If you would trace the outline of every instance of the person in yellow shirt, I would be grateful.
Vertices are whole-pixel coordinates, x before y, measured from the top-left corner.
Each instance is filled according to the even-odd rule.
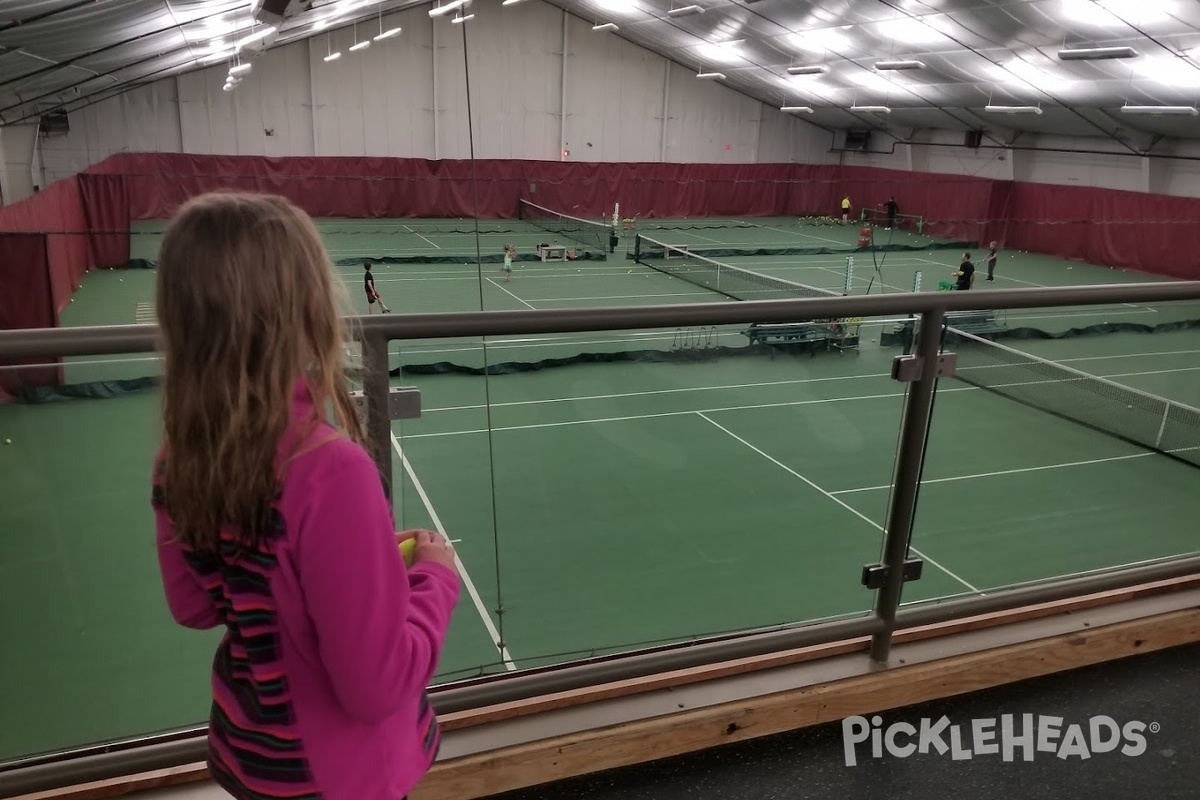
[[[841,203],[842,217],[842,222],[848,222],[850,217],[851,207],[851,199],[847,196],[843,198]]]

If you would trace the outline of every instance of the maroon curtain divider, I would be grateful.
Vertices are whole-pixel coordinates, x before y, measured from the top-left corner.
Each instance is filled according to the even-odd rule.
[[[52,297],[46,235],[33,233],[0,233],[0,285],[6,289],[0,295],[0,329],[17,329],[55,327],[56,312]],[[61,367],[47,366],[48,362],[56,365],[58,360],[44,359],[19,359],[0,363],[0,400],[9,400],[22,387],[56,384],[61,381]]]

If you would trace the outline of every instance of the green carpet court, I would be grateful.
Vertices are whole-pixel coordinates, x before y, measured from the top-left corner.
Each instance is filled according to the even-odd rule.
[[[392,342],[393,383],[421,388],[423,417],[392,425],[397,517],[403,527],[436,526],[456,541],[465,587],[436,681],[447,681],[737,630],[769,628],[868,612],[873,595],[858,584],[861,567],[879,557],[905,387],[888,377],[897,348],[879,345],[882,324],[865,326],[860,351],[806,355],[748,349],[740,328],[626,331],[498,338],[468,339]],[[25,611],[0,621],[0,637],[25,649],[27,658],[4,660],[0,680],[12,688],[0,737],[0,762],[23,754],[205,722],[214,632],[196,633],[173,626],[163,602],[155,558],[148,478],[157,438],[158,391],[126,388],[103,399],[0,405],[0,471],[10,477],[0,489],[0,600]],[[905,602],[921,602],[1194,552],[1200,507],[1195,467],[955,380],[940,383],[913,546],[926,563],[923,579],[905,587]],[[624,258],[625,241],[606,261],[522,262],[510,284],[488,263],[482,276],[467,264],[382,264],[377,283],[393,311],[546,308],[731,300]],[[1200,406],[1200,328],[1148,333],[1128,331],[1057,339],[1004,340],[1006,345],[1179,402]],[[152,270],[91,273],[63,318],[67,325],[128,324],[153,300]],[[1148,325],[1200,317],[1193,306],[1012,311],[1005,324],[1055,332],[1122,318]],[[998,285],[1134,281],[1145,276],[1005,252]],[[148,356],[71,359],[67,382],[92,385],[158,374],[157,359]],[[955,264],[954,251],[889,252],[879,271],[896,288]],[[838,282],[837,254],[813,260],[737,257],[737,264],[793,280]],[[535,364],[551,358],[572,363],[489,375],[469,374],[484,364]],[[339,269],[356,300],[360,270],[345,265]],[[692,229],[714,239],[749,228]],[[688,230],[657,233],[678,243]]]

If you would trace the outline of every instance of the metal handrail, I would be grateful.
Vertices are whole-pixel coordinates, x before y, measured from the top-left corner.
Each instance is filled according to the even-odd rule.
[[[722,304],[700,303],[624,307],[431,313],[357,316],[346,319],[360,334],[391,339],[409,339],[581,332],[641,328],[811,320],[841,317],[866,317],[915,313],[993,310],[1066,306],[1200,300],[1200,281],[954,292],[932,292],[803,299],[751,301]],[[153,351],[157,345],[155,324],[121,326],[31,329],[0,331],[0,360],[30,357],[57,357]]]

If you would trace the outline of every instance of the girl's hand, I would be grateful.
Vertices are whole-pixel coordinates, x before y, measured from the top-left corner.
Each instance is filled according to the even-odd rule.
[[[422,529],[397,533],[397,543],[409,539],[415,539],[416,543],[414,555],[414,565],[426,561],[439,564],[456,571],[455,556],[454,550],[447,540],[439,533]]]

